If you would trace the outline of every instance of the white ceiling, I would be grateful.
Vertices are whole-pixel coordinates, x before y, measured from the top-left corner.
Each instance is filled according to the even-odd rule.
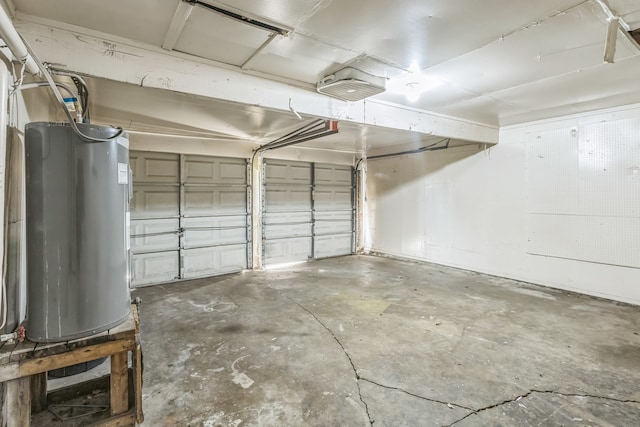
[[[252,18],[293,30],[287,37],[277,36],[265,45],[271,33],[234,20],[196,5],[179,31],[174,50],[256,72],[308,88],[322,77],[347,65],[387,78],[387,91],[373,99],[488,124],[501,126],[561,115],[640,102],[640,87],[637,83],[637,71],[640,67],[640,47],[623,30],[618,31],[615,64],[604,63],[603,56],[609,18],[601,4],[605,4],[633,29],[640,27],[640,0],[547,0],[525,1],[501,0],[341,0],[206,0],[212,4]],[[36,17],[65,23],[159,47],[163,44],[180,0],[12,0],[22,20]],[[268,139],[278,129],[289,126],[295,118],[246,106],[232,107],[224,115],[218,107],[208,107],[205,98],[188,102],[203,115],[199,125],[192,126],[193,119],[178,123],[179,111],[166,117],[154,110],[153,116],[143,116],[125,102],[109,103],[107,91],[101,91],[102,116],[121,119],[125,114],[140,126],[174,128],[195,133]],[[348,125],[356,129],[354,135],[367,130],[356,125]],[[384,143],[371,137],[372,143],[380,146]]]

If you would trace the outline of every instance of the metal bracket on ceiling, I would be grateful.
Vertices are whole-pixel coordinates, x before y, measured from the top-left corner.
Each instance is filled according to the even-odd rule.
[[[255,150],[254,155],[262,153],[269,150],[286,147],[337,133],[338,133],[338,121],[331,120],[317,119],[312,122],[260,147]]]

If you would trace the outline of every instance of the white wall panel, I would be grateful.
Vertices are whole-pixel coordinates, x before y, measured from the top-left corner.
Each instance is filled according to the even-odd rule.
[[[580,124],[570,129],[560,127],[550,131],[535,132],[527,135],[527,192],[530,196],[528,205],[529,213],[529,252],[533,254],[640,268],[640,240],[631,236],[640,236],[640,179],[634,179],[633,171],[640,163],[640,150],[637,130],[640,129],[640,119],[625,119],[611,122]]]
[[[475,146],[372,161],[368,162],[368,227],[369,250],[424,260],[579,292],[640,304],[640,176],[640,105],[509,127],[502,130],[499,144],[489,149]]]

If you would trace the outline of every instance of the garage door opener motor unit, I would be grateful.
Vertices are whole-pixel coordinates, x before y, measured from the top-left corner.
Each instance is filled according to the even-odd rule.
[[[347,67],[338,71],[331,75],[325,77],[317,83],[317,92],[345,101],[358,101],[381,93],[385,91],[385,78],[369,74],[351,67]]]

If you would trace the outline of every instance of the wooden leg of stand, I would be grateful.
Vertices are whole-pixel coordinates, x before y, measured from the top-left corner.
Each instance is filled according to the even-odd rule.
[[[135,401],[136,411],[136,421],[141,424],[144,420],[142,405],[142,391],[143,373],[142,354],[141,345],[137,342],[135,351],[133,352],[134,384]]]
[[[110,390],[111,414],[116,415],[127,412],[128,408],[128,352],[126,351],[111,355],[111,367]]]
[[[37,413],[42,411],[47,408],[47,372],[36,374],[31,376],[31,407],[32,413]]]
[[[2,414],[1,425],[4,427],[28,427],[30,424],[31,410],[30,387],[31,382],[28,376],[5,382],[4,399],[2,407]]]

